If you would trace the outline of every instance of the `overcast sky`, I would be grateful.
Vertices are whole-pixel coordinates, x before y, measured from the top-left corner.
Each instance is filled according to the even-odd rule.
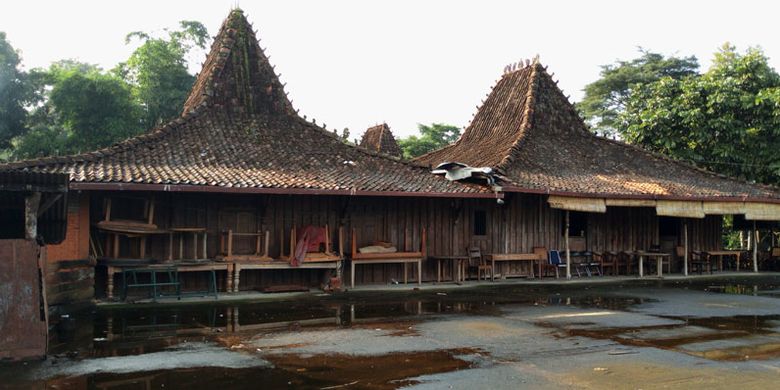
[[[635,57],[639,46],[666,54],[696,55],[706,69],[715,50],[727,40],[742,50],[749,46],[761,46],[776,68],[780,68],[780,40],[778,36],[778,7],[770,1],[528,1],[304,1],[193,1],[149,0],[97,1],[51,1],[15,0],[0,3],[0,31],[5,31],[14,47],[22,51],[25,68],[41,67],[59,59],[72,58],[110,68],[127,58],[134,47],[124,45],[124,36],[131,31],[150,31],[177,26],[178,20],[196,20],[204,23],[213,37],[232,7],[240,6],[258,31],[261,42],[300,112],[331,129],[349,127],[354,137],[373,124],[387,122],[398,137],[414,133],[417,123],[442,122],[464,127],[507,64],[539,54],[566,93],[575,101],[581,98],[584,85],[598,78],[600,65]]]

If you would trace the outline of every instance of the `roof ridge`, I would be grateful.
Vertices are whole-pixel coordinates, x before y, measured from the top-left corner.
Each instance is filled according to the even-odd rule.
[[[284,91],[284,87],[264,51],[259,45],[259,41],[251,25],[241,9],[233,9],[224,21],[212,44],[211,49],[183,106],[182,115],[207,107],[211,108],[218,107],[241,111],[271,114],[291,114],[295,112],[291,102]]]
[[[497,170],[503,172],[504,168],[511,164],[514,160],[514,153],[520,150],[522,141],[526,138],[526,134],[531,130],[535,108],[534,108],[539,82],[538,84],[539,72],[541,66],[536,58],[531,66],[531,74],[529,75],[530,81],[526,95],[525,104],[523,112],[523,119],[517,136],[514,142],[497,166]],[[543,68],[541,71],[544,72]]]

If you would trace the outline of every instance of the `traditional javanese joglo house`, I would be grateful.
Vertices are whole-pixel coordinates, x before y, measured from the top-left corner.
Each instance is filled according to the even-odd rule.
[[[722,216],[736,214],[759,221],[780,219],[780,190],[726,178],[590,133],[544,68],[535,61],[505,72],[458,142],[412,161],[403,161],[386,124],[371,128],[361,147],[350,145],[296,112],[243,13],[235,9],[224,22],[182,111],[181,117],[148,133],[95,152],[6,164],[0,169],[70,174],[66,241],[48,248],[48,262],[96,258],[95,293],[99,298],[118,298],[126,282],[129,290],[147,288],[153,276],[161,290],[172,287],[220,293],[328,284],[386,284],[393,281],[429,282],[457,277],[468,253],[482,258],[480,271],[494,266],[495,277],[555,275],[547,265],[549,250],[559,250],[569,273],[577,274],[578,256],[604,263],[604,270],[637,275],[637,263],[666,265],[663,272],[688,272],[688,256],[720,250]]]

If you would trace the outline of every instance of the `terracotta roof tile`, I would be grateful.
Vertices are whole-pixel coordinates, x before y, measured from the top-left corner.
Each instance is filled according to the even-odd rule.
[[[780,199],[780,190],[774,187],[750,183],[726,177],[620,142],[598,137],[590,132],[574,108],[542,66],[536,63],[503,75],[460,139],[453,144],[420,157],[414,161],[433,166],[446,161],[455,161],[474,166],[491,166],[504,178],[504,186],[514,186],[521,190],[577,195],[597,194],[612,197],[669,197],[769,199]]]
[[[33,171],[69,173],[72,182],[105,183],[179,184],[233,188],[266,188],[423,193],[490,193],[489,189],[476,185],[453,183],[434,175],[425,167],[343,143],[329,132],[299,117],[284,93],[283,87],[257,42],[254,32],[241,11],[233,11],[224,23],[212,46],[211,51],[184,106],[182,117],[148,133],[98,151],[72,156],[44,158],[7,164],[0,169],[17,169]]]

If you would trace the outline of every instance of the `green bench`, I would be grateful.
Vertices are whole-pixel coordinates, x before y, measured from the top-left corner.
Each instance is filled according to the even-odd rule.
[[[140,268],[126,269],[122,270],[123,289],[122,294],[122,301],[126,300],[128,289],[133,288],[146,288],[151,287],[152,299],[156,300],[158,296],[162,297],[162,293],[158,294],[158,288],[161,287],[171,286],[175,287],[175,295],[180,301],[181,297],[181,285],[178,278],[178,270],[174,267],[155,267],[153,268]],[[149,274],[149,281],[139,281],[139,275]],[[161,280],[158,275],[166,275]]]
[[[151,297],[154,301],[158,297],[164,296],[158,293],[158,288],[168,286],[175,287],[175,296],[180,300],[182,296],[181,285],[179,278],[179,271],[177,267],[173,266],[151,266],[146,268],[131,268],[122,270],[123,289],[122,292],[122,301],[126,300],[127,296],[127,292],[129,288],[151,288]],[[216,280],[216,275],[215,270],[211,269],[204,272],[208,272],[208,291],[192,292],[187,294],[199,295],[205,293],[213,296],[218,300],[218,294]],[[139,275],[144,275],[149,274],[148,280],[139,281]]]

